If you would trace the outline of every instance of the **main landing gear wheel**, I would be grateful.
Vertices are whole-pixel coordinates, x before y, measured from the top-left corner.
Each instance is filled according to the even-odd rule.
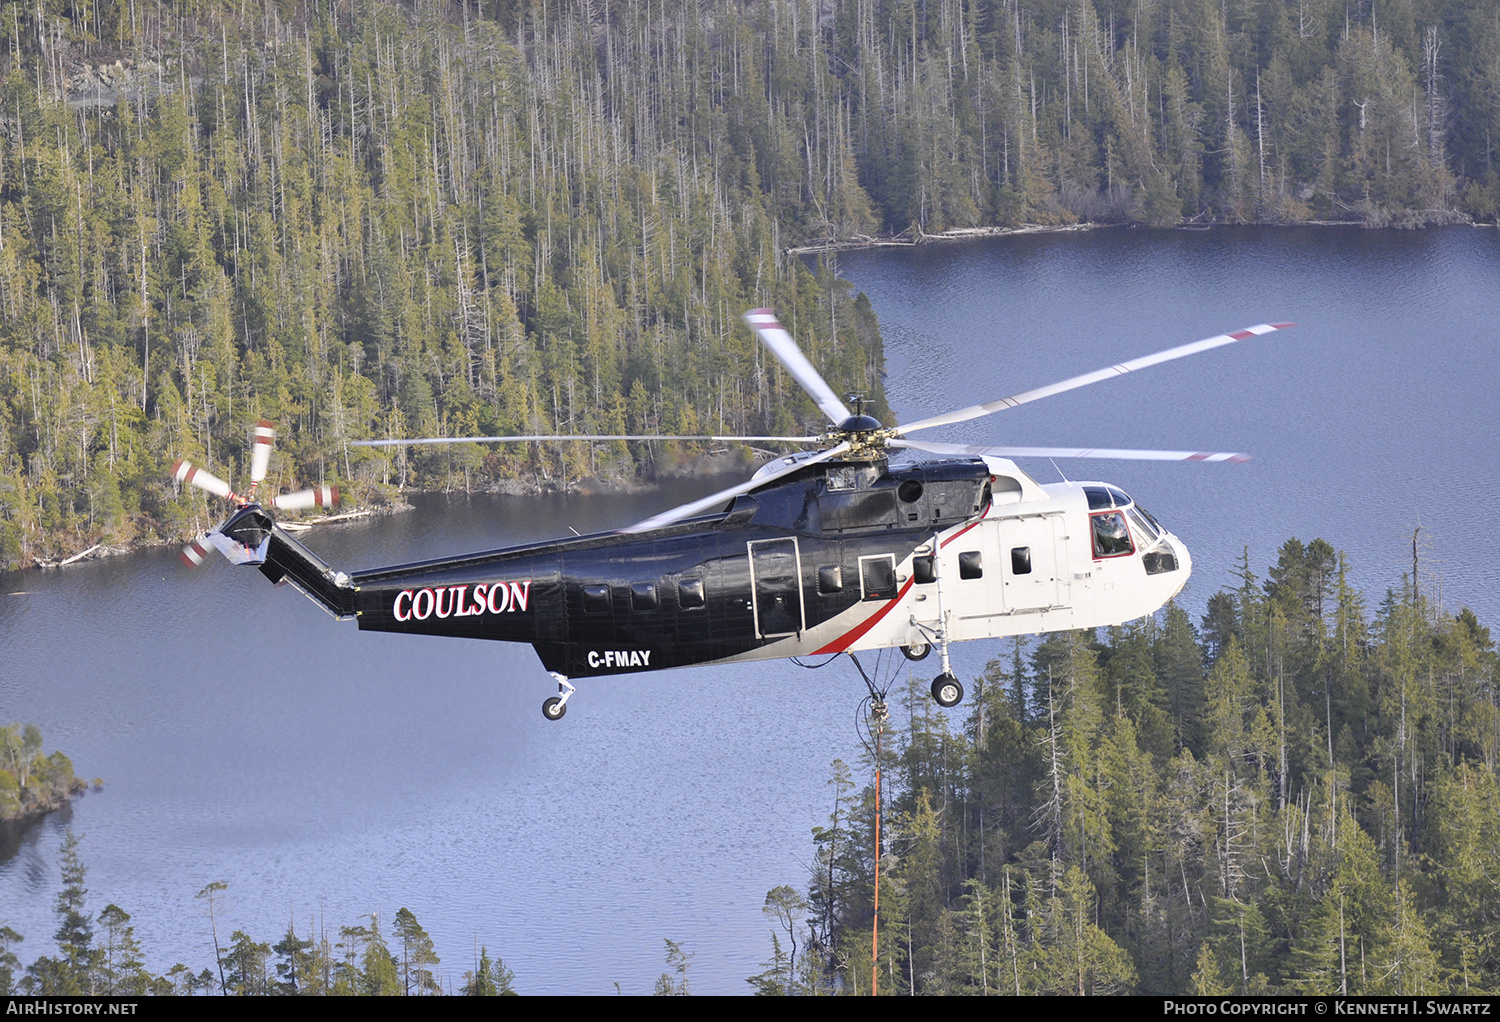
[[[940,706],[947,708],[955,706],[962,700],[964,693],[962,685],[953,674],[940,674],[932,683],[931,692],[934,699]]]
[[[559,720],[566,714],[566,706],[561,697],[553,696],[545,700],[542,707],[542,712],[547,719],[554,721]]]
[[[932,652],[932,647],[931,643],[923,642],[919,641],[906,646],[900,647],[902,653],[908,660],[915,661],[920,661],[926,658]]]

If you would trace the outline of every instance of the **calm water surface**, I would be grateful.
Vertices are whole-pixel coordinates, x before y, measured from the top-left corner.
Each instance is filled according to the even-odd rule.
[[[811,828],[827,816],[827,764],[859,755],[853,717],[862,689],[844,665],[813,673],[784,662],[583,683],[561,725],[542,720],[539,705],[555,688],[527,647],[359,633],[294,593],[217,560],[190,574],[169,549],[53,573],[0,575],[0,720],[35,720],[85,775],[107,783],[0,851],[0,922],[24,933],[23,961],[50,952],[59,845],[66,826],[82,835],[93,910],[114,901],[130,912],[154,968],[212,963],[208,921],[193,895],[214,879],[230,883],[224,928],[274,942],[294,916],[300,932],[410,907],[433,935],[454,986],[481,942],[506,959],[522,992],[650,992],[668,936],[696,952],[689,976],[698,992],[739,993],[770,951],[760,903],[772,885],[803,882]],[[1014,444],[1247,450],[1256,458],[1244,466],[1079,462],[1061,465],[1070,476],[1120,483],[1188,542],[1196,573],[1185,599],[1196,615],[1247,544],[1260,572],[1286,537],[1323,537],[1349,552],[1356,579],[1375,599],[1410,566],[1410,529],[1423,526],[1424,560],[1450,606],[1471,605],[1488,624],[1500,623],[1489,521],[1500,492],[1493,393],[1500,378],[1500,242],[1494,231],[1243,230],[1203,232],[1096,232],[846,255],[839,270],[871,296],[886,334],[891,404],[905,420],[991,398],[1254,322],[1298,320],[1300,327],[933,434],[930,438]],[[349,568],[623,524],[723,484],[709,480],[626,497],[423,497],[413,513],[310,533],[309,545]],[[995,648],[976,642],[956,649],[961,674],[975,674]],[[1025,462],[1040,480],[1057,478],[1051,464]]]

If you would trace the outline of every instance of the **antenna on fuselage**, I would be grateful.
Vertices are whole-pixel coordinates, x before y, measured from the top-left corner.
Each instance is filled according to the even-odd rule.
[[[1053,459],[1049,458],[1049,461],[1062,479],[1065,484],[1072,485],[1071,481],[1064,475]]]

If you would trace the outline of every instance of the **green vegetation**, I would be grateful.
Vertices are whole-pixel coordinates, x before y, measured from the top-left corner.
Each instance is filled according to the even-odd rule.
[[[880,334],[870,307],[827,271],[786,255],[789,246],[884,233],[1023,223],[1349,220],[1408,224],[1497,215],[1500,181],[1491,153],[1500,130],[1500,24],[1491,5],[1451,0],[1208,2],[1204,0],[834,0],[812,7],[787,0],[624,0],[612,4],[310,2],[306,4],[12,0],[0,15],[0,568],[89,545],[185,536],[217,519],[203,496],[168,484],[168,466],[184,455],[238,481],[251,423],[265,416],[282,432],[271,487],[334,482],[358,502],[384,502],[396,487],[564,486],[580,477],[671,470],[694,452],[681,444],[459,447],[403,453],[349,447],[360,438],[571,431],[784,432],[821,425],[811,405],[758,348],[737,317],[750,306],[773,305],[838,391],[862,391],[882,415]]]
[[[69,830],[62,849],[62,885],[55,908],[59,925],[54,937],[59,954],[40,957],[23,971],[13,948],[24,938],[9,928],[0,927],[0,995],[172,996],[202,993],[239,996],[306,995],[428,996],[445,993],[434,971],[440,962],[430,937],[406,907],[396,912],[393,938],[387,939],[378,914],[361,917],[367,922],[338,928],[336,941],[325,929],[299,936],[293,919],[277,944],[261,943],[238,929],[221,946],[218,925],[227,884],[215,881],[200,892],[217,953],[215,965],[195,972],[180,963],[158,976],[144,966],[144,952],[135,937],[130,914],[112,903],[94,917],[87,910],[86,869],[78,852],[79,839]],[[482,948],[472,972],[465,972],[459,992],[469,996],[514,995],[512,971]]]
[[[330,481],[362,501],[383,501],[396,486],[562,485],[581,476],[669,468],[688,453],[674,445],[464,448],[396,454],[347,446],[365,437],[554,432],[803,432],[816,412],[738,321],[744,309],[773,304],[837,387],[863,392],[881,413],[879,335],[867,303],[780,249],[802,233],[760,183],[754,167],[720,152],[684,112],[708,72],[708,42],[696,39],[695,80],[649,81],[653,53],[686,53],[678,18],[660,25],[647,10],[621,11],[609,69],[569,11],[515,31],[514,12],[372,2],[279,9],[268,5],[76,5],[50,0],[45,18],[7,4],[0,56],[0,275],[0,566],[99,539],[127,541],[191,533],[218,517],[199,494],[174,492],[168,466],[183,455],[239,480],[251,423],[266,416],[281,429],[271,487]],[[713,90],[719,122],[734,97],[722,76]],[[99,65],[131,64],[101,85]],[[748,61],[759,51],[747,34],[736,44]]]
[[[969,994],[1065,993],[1492,994],[1500,987],[1500,948],[1495,939],[1500,873],[1500,702],[1495,644],[1470,611],[1448,615],[1405,582],[1369,619],[1362,597],[1347,585],[1344,559],[1326,543],[1291,540],[1263,581],[1241,564],[1239,588],[1212,596],[1200,631],[1175,604],[1154,620],[1093,634],[1057,633],[990,663],[961,727],[933,707],[922,682],[911,681],[885,747],[886,810],[880,888],[881,992]],[[856,790],[847,766],[834,763],[830,823],[813,831],[815,865],[803,891],[781,886],[769,893],[772,959],[749,982],[757,993],[870,992],[874,792]],[[801,938],[795,960],[783,950],[794,928]]]
[[[0,822],[24,820],[59,808],[87,787],[86,782],[75,776],[71,760],[59,750],[48,756],[43,754],[43,736],[36,724],[0,726]]]

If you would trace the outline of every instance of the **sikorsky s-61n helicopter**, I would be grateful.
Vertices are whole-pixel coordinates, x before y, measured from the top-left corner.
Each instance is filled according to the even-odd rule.
[[[897,647],[915,661],[938,649],[942,668],[931,689],[945,708],[961,701],[964,689],[949,667],[950,642],[1117,624],[1155,612],[1183,588],[1192,565],[1183,542],[1113,484],[1087,482],[1037,483],[1009,459],[1024,457],[1240,462],[1246,455],[1213,452],[1001,447],[908,440],[910,433],[977,418],[1167,361],[1290,327],[1289,323],[1259,325],[1159,352],[1047,386],[903,425],[885,426],[857,405],[852,412],[811,365],[769,309],[747,312],[745,320],[831,423],[821,435],[788,437],[618,435],[477,437],[363,441],[364,445],[573,440],[658,440],[777,441],[821,446],[768,462],[746,481],[617,531],[346,573],[329,566],[282,528],[255,498],[275,436],[268,422],[257,427],[248,495],[183,461],[173,476],[235,503],[231,516],[183,552],[195,564],[212,545],[236,563],[256,565],[273,583],[289,582],[340,620],[355,619],[361,629],[530,643],[560,688],[542,707],[547,719],[561,719],[578,678],[688,666]],[[329,505],[338,493],[322,487],[272,500],[277,510]],[[892,451],[922,452],[939,458],[891,465]]]

